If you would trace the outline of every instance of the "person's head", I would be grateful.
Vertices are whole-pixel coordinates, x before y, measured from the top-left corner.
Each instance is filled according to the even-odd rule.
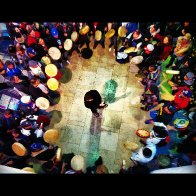
[[[36,152],[42,150],[42,144],[40,143],[33,143],[30,145],[30,149],[32,152]]]
[[[0,58],[0,69],[4,68],[4,65],[2,60]]]
[[[50,34],[50,30],[49,27],[45,27],[45,32],[48,36]]]
[[[149,94],[157,94],[159,91],[158,87],[154,84],[150,85],[150,86],[147,91],[148,91]]]
[[[30,36],[35,38],[35,31],[32,29],[29,34]]]
[[[184,28],[185,27],[188,27],[190,23],[186,21],[183,23]]]
[[[34,57],[36,55],[36,51],[31,47],[28,47],[30,48],[26,48],[28,49],[26,50],[28,55],[31,57]]]
[[[34,77],[30,80],[30,84],[34,86],[35,87],[36,87],[40,84],[40,80],[38,78]]]
[[[26,120],[21,123],[21,127],[27,130],[31,130],[32,128],[32,122],[30,120]]]
[[[156,65],[152,64],[153,65],[150,65],[148,69],[150,72],[154,72],[157,68]]]
[[[58,38],[58,30],[56,28],[52,28],[51,30],[51,34],[54,38]]]
[[[4,116],[4,117],[8,119],[9,118],[11,118],[13,114],[13,110],[7,109],[6,111],[5,109]]]
[[[97,166],[96,170],[96,174],[108,174],[109,172],[108,173],[108,168],[104,165],[100,165],[98,166]]]
[[[185,89],[180,93],[180,97],[186,99],[191,97],[192,95],[192,91],[190,90]]]
[[[157,29],[155,24],[152,24],[150,27],[150,32],[152,33],[156,32]]]
[[[14,138],[18,138],[20,135],[20,131],[16,130],[14,130],[12,131],[12,135]]]
[[[48,161],[42,164],[42,168],[45,172],[49,172],[53,169],[54,165],[54,162],[51,160]]]
[[[46,44],[45,43],[44,39],[40,38],[38,40],[38,44],[42,45]]]
[[[166,127],[159,126],[155,126],[153,127],[154,135],[155,137],[162,138],[166,138],[168,135],[168,131],[164,128]]]
[[[15,75],[11,77],[11,81],[14,83],[19,83],[20,81],[20,79],[18,75]]]
[[[133,32],[133,38],[136,39],[140,36],[141,33],[140,30],[137,29],[137,30]]]
[[[5,63],[8,69],[13,69],[14,67],[13,63],[11,61],[7,60]]]
[[[20,43],[24,43],[25,39],[24,41],[24,36],[19,32],[18,31],[15,35],[15,38],[16,42]]]
[[[152,152],[149,148],[145,147],[144,149],[143,147],[143,153],[144,157],[149,158],[151,157],[152,153]]]
[[[173,44],[172,43],[172,36],[168,35],[164,37],[163,42],[165,45]]]
[[[188,85],[192,85],[194,81],[195,76],[193,72],[188,72],[184,77],[184,82]]]

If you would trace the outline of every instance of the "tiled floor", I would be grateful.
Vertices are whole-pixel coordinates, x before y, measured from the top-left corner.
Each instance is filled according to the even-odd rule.
[[[132,165],[130,158],[132,152],[127,150],[123,145],[125,141],[129,140],[137,143],[141,146],[135,132],[138,128],[145,128],[150,129],[151,125],[145,125],[144,120],[148,118],[148,113],[140,110],[140,96],[143,91],[143,87],[139,84],[135,74],[139,68],[129,63],[125,64],[118,64],[115,60],[113,53],[108,51],[108,41],[106,41],[106,48],[104,49],[99,45],[93,52],[93,56],[87,60],[77,56],[79,55],[74,52],[70,60],[71,64],[65,67],[64,74],[61,85],[59,89],[61,93],[61,98],[59,104],[50,109],[53,110],[53,114],[51,126],[60,131],[60,137],[57,143],[62,149],[63,153],[68,153],[73,152],[76,154],[80,154],[85,157],[87,167],[88,166],[92,166],[94,162],[99,156],[103,157],[104,164],[108,167],[110,173],[118,173],[123,159],[127,161],[127,166]],[[101,116],[98,118],[93,117],[91,111],[84,106],[83,99],[86,92],[92,89],[98,90],[103,97],[104,86],[107,81],[112,79],[117,82],[118,86],[115,96],[116,97],[115,102],[110,104],[106,109],[100,110]],[[92,49],[92,42],[90,46]]]

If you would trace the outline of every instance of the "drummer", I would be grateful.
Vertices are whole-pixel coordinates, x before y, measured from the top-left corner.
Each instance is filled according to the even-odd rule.
[[[116,57],[117,55],[117,43],[118,33],[118,29],[120,25],[118,22],[112,22],[111,28],[109,24],[108,25],[107,31],[108,30],[109,32],[110,29],[114,29],[115,30],[115,34],[110,38],[109,53],[111,50],[112,46],[114,46],[114,53]]]
[[[96,49],[97,45],[100,44],[104,50],[105,46],[105,34],[107,30],[107,23],[101,23],[97,22],[99,23],[94,23],[94,28],[93,30],[95,31],[94,36],[94,44],[93,49]],[[96,36],[96,31],[101,31],[101,38],[97,39]]]
[[[138,29],[136,30],[132,33],[126,37],[126,41],[128,46],[131,47],[133,47],[138,48],[138,44],[141,46],[144,41],[140,30]]]
[[[81,34],[80,32],[79,37],[79,48],[82,48],[86,43],[87,48],[90,48],[89,43],[90,45],[90,39],[88,33],[88,32],[84,34]],[[85,28],[86,23],[80,23],[80,31],[84,26]]]

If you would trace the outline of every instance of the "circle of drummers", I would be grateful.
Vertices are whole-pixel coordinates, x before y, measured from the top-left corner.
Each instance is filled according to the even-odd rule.
[[[125,149],[133,151],[131,158],[135,166],[128,167],[123,159],[119,173],[149,173],[153,168],[148,165],[154,161],[158,169],[163,168],[195,164],[196,160],[196,139],[195,74],[195,24],[187,22],[156,22],[152,23],[144,22],[55,22],[32,23],[24,22],[7,22],[6,26],[12,43],[7,47],[5,58],[0,59],[0,89],[1,95],[0,108],[1,112],[0,127],[0,164],[36,173],[31,160],[41,162],[41,173],[51,173],[72,174],[87,173],[96,174],[110,172],[100,156],[92,166],[86,166],[84,157],[73,153],[63,154],[61,149],[55,144],[59,137],[58,130],[48,128],[51,122],[51,113],[45,111],[51,106],[57,104],[60,97],[59,89],[64,68],[69,65],[73,52],[77,53],[79,58],[90,59],[98,45],[106,52],[111,54],[118,64],[129,63],[130,71],[134,65],[139,69],[135,77],[144,89],[141,99],[142,110],[149,111],[150,117],[145,123],[154,125],[151,130],[135,130],[143,147],[129,141],[124,142]],[[162,154],[158,151],[165,148],[168,153]],[[9,97],[10,102],[6,103]]]

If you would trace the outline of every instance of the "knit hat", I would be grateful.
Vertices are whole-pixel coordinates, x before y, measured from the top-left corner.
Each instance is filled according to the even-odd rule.
[[[194,74],[195,73],[189,72],[185,75],[188,79],[189,80],[184,80],[184,82],[188,85],[192,85],[194,82],[194,76],[195,78]]]
[[[52,28],[51,30],[51,34],[53,37],[58,36],[58,30],[56,28]]]
[[[192,95],[192,91],[190,90],[183,90],[182,92],[184,96],[187,96],[185,97],[190,98]]]
[[[42,144],[40,143],[32,143],[30,147],[30,150],[36,152],[34,151],[38,151],[42,149]]]
[[[31,47],[30,47],[28,48],[27,49],[27,53],[30,54],[36,55],[36,51]]]

